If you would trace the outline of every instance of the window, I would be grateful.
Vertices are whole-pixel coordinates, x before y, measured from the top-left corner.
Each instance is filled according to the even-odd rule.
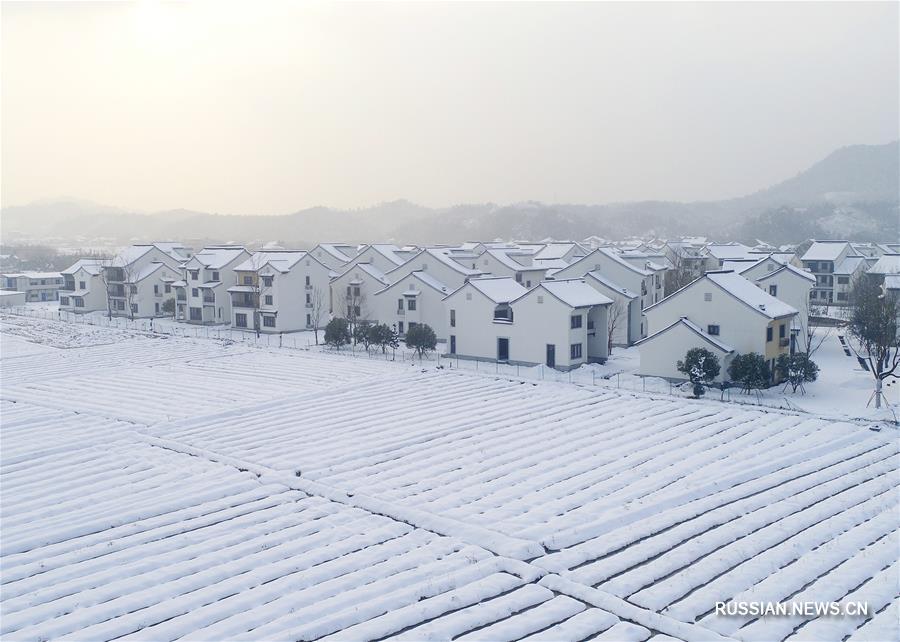
[[[416,299],[412,298],[410,298],[407,302],[407,309],[410,311],[415,311],[416,309]]]
[[[79,289],[83,290],[86,289],[86,282],[84,281],[79,281]]]
[[[521,283],[522,281],[522,274],[518,272],[515,274],[515,278],[516,282]]]
[[[471,292],[467,292],[466,295],[466,300],[470,301],[471,299],[472,301],[472,294]]]
[[[305,300],[306,304],[311,304],[312,302],[310,293],[306,293],[305,298]]]
[[[450,327],[456,327],[456,313],[455,309],[451,309],[450,312]]]
[[[720,326],[718,325],[708,325],[707,329],[707,333],[710,335],[717,336],[720,334]]]
[[[849,284],[849,276],[838,276],[837,279],[837,283],[842,285],[846,285]]]
[[[526,287],[530,288],[531,286],[531,282],[532,281],[528,280],[526,282]]]
[[[582,315],[575,315],[570,318],[570,328],[573,329],[582,328]]]
[[[537,298],[537,303],[539,304],[543,304],[544,300],[544,298],[542,295],[538,295]]]
[[[779,329],[779,338],[785,338],[786,334],[786,325],[784,324],[780,324]]]
[[[352,295],[352,290],[351,286],[347,286],[346,291],[347,297],[351,297]]]
[[[235,313],[235,326],[242,328],[247,328],[247,315],[243,313]]]
[[[131,312],[136,314],[137,312],[138,314],[138,304],[134,303],[132,303],[131,306]]]
[[[160,305],[157,301],[155,304],[155,314],[159,315],[160,313]]]
[[[354,318],[355,317],[359,317],[361,314],[361,309],[359,305],[353,307]]]
[[[192,281],[194,281],[198,280],[199,276],[199,270],[191,270],[190,273],[190,277]]]
[[[197,307],[190,307],[189,312],[189,316],[191,321],[202,321],[202,309]]]
[[[64,306],[68,306],[69,304],[69,298],[65,296],[61,296],[59,300],[60,301],[60,305]]]
[[[773,339],[773,329],[772,327],[768,327],[766,331],[766,341],[770,343]]]
[[[244,285],[252,285],[253,283],[253,277],[249,275],[245,275],[242,280]]]
[[[116,309],[119,311],[124,311],[125,309],[125,304],[123,300],[117,300],[116,303]]]
[[[158,284],[154,284],[153,289],[154,287],[154,294],[159,294],[159,288]]]
[[[708,302],[712,301],[712,293],[710,292],[706,292],[708,293],[704,293],[704,301]]]
[[[264,327],[267,327],[274,328],[276,324],[275,323],[275,317],[273,316],[264,316],[263,319],[263,323]]]
[[[311,285],[310,276],[307,275],[305,278],[305,284],[306,286],[310,286]]]
[[[848,294],[845,292],[838,292],[837,295],[837,300],[842,301],[847,301],[848,299]]]
[[[273,296],[271,295],[265,295],[264,300],[265,305],[273,305]]]
[[[768,289],[771,296],[776,297],[777,295],[777,285],[770,285]]]
[[[167,283],[164,286],[164,292],[167,293],[171,293],[171,284]]]
[[[192,297],[197,297],[199,296],[199,292],[198,288],[192,288]]]
[[[307,327],[311,327],[312,325],[311,320],[311,316],[312,315],[308,314],[306,316],[306,325]]]
[[[404,300],[401,296],[401,298],[398,298],[398,311],[403,311],[404,309]]]
[[[74,303],[75,307],[84,307],[84,299],[81,297],[74,297]]]
[[[353,289],[353,295],[354,297],[358,297],[361,295],[361,291],[359,286],[354,286]]]
[[[404,323],[403,321],[399,321],[398,324],[398,332],[399,334],[403,334],[404,332]]]
[[[138,290],[137,286],[135,285],[130,285],[130,290],[131,294],[136,294]]]
[[[273,283],[273,276],[263,276],[262,278],[264,287],[271,287]]]
[[[212,281],[217,282],[220,280],[219,277],[219,272],[217,271],[213,271],[212,274]]]
[[[580,359],[582,356],[582,344],[579,343],[575,344],[571,344],[570,349],[570,359]]]

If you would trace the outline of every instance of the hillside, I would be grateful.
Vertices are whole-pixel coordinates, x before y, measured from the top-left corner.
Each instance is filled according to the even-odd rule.
[[[237,242],[253,244],[274,240],[300,246],[339,239],[351,242],[386,241],[421,243],[456,242],[475,238],[494,239],[582,238],[594,234],[605,236],[702,234],[726,239],[749,240],[760,238],[776,243],[796,242],[814,236],[896,239],[900,234],[900,211],[900,141],[881,145],[857,145],[839,149],[796,176],[754,194],[722,201],[684,203],[655,201],[598,205],[525,203],[510,205],[466,204],[431,209],[401,199],[351,211],[316,206],[285,215],[230,216],[177,209],[150,214],[76,201],[55,200],[3,208],[3,242],[52,242],[70,244],[90,244],[100,238],[118,244],[164,238],[176,238],[193,242]]]

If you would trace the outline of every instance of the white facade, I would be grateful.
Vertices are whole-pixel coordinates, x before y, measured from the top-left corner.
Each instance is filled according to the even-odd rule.
[[[181,245],[170,243],[156,243],[145,245],[134,245],[124,249],[106,265],[103,266],[103,277],[107,292],[109,307],[112,315],[139,318],[157,317],[165,314],[162,308],[164,300],[172,292],[166,293],[167,286],[171,291],[171,284],[180,277],[181,265],[188,257]]]
[[[0,290],[0,307],[9,307],[26,305],[26,293],[12,290]]]
[[[755,280],[756,285],[770,295],[786,303],[799,312],[792,320],[792,330],[796,331],[800,342],[800,349],[807,350],[806,346],[802,345],[805,340],[808,324],[810,293],[816,282],[815,277],[808,272],[788,264]]]
[[[250,258],[251,254],[244,247],[234,246],[216,246],[204,248],[184,263],[180,280],[172,284],[176,294],[176,319],[196,324],[230,324],[232,320],[231,297],[227,289],[237,284],[235,267]]]
[[[690,321],[706,335],[740,354],[755,352],[763,356],[773,372],[776,357],[790,352],[792,323],[798,311],[793,307],[769,295],[757,286],[734,272],[709,272],[657,304],[645,310],[648,338],[640,343],[642,364],[673,363],[684,358],[686,348],[660,355],[651,353],[668,347],[669,342],[649,341],[650,337],[683,319]],[[651,371],[649,366],[641,365],[641,374],[653,376],[672,376],[661,372]]]
[[[234,267],[237,284],[226,289],[232,295],[232,327],[266,333],[292,332],[317,327],[323,327],[328,318],[328,298],[330,274],[329,268],[304,251],[265,251],[256,253]]]
[[[343,272],[331,279],[330,284],[332,311],[335,317],[374,320],[375,294],[392,283],[380,269],[368,263],[352,263]]]
[[[640,350],[640,365],[637,371],[638,375],[657,377],[678,381],[686,378],[677,368],[677,362],[683,359],[689,350],[695,348],[703,348],[715,354],[720,364],[720,373],[713,381],[720,382],[727,380],[727,369],[735,352],[732,348],[710,336],[693,323],[685,319],[681,319],[637,343]]]
[[[613,325],[611,341],[613,346],[627,346],[631,345],[640,339],[643,319],[640,298],[638,294],[620,286],[606,278],[603,274],[593,271],[585,274],[585,283],[613,301],[608,308],[608,316],[617,315]]]
[[[392,327],[401,335],[417,324],[426,324],[432,328],[439,340],[446,340],[448,327],[443,299],[451,292],[450,288],[423,271],[414,271],[390,285],[376,292],[371,301],[372,319]]]
[[[106,286],[103,280],[102,272],[103,268],[109,261],[105,259],[81,259],[61,273],[65,282],[60,290],[59,305],[61,310],[80,313],[107,309],[107,297]]]
[[[448,322],[448,354],[465,358],[498,361],[531,366],[541,364],[564,370],[572,369],[589,362],[605,360],[608,356],[607,307],[612,302],[580,279],[546,282],[525,291],[513,278],[474,278],[445,299]]]
[[[61,274],[54,272],[42,272],[29,271],[1,274],[3,289],[25,293],[27,302],[33,302],[54,301],[58,300],[58,292],[64,282]]]

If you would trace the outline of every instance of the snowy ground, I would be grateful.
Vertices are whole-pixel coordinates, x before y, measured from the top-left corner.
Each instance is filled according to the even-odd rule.
[[[0,635],[3,639],[278,640],[474,639],[611,640],[899,640],[898,431],[797,413],[590,386],[470,371],[434,361],[418,364],[206,339],[3,316],[0,349],[0,491],[2,495]],[[862,600],[873,610],[869,617],[724,618],[713,613],[715,602],[735,600]]]

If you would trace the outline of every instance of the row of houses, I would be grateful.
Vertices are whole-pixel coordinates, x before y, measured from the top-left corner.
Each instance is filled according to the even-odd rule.
[[[429,324],[446,346],[444,352],[459,357],[569,369],[608,358],[611,346],[639,345],[642,375],[681,378],[674,365],[690,346],[712,346],[726,364],[733,355],[751,351],[763,354],[771,366],[781,353],[804,348],[812,292],[820,288],[820,279],[807,265],[807,255],[820,256],[821,246],[838,242],[815,242],[800,258],[786,248],[705,243],[690,239],[658,245],[600,246],[571,242],[521,243],[470,243],[429,247],[322,243],[307,251],[274,249],[252,252],[241,246],[210,246],[194,253],[176,242],[130,246],[111,259],[81,259],[61,273],[60,309],[78,312],[101,310],[114,315],[137,317],[171,316],[184,323],[225,325],[262,333],[283,333],[323,327],[331,317],[377,321],[393,327],[402,335],[418,324]],[[870,245],[869,270],[882,264],[891,275],[900,271],[890,247]],[[671,273],[684,267],[670,252],[699,258],[687,282],[671,288]]]

